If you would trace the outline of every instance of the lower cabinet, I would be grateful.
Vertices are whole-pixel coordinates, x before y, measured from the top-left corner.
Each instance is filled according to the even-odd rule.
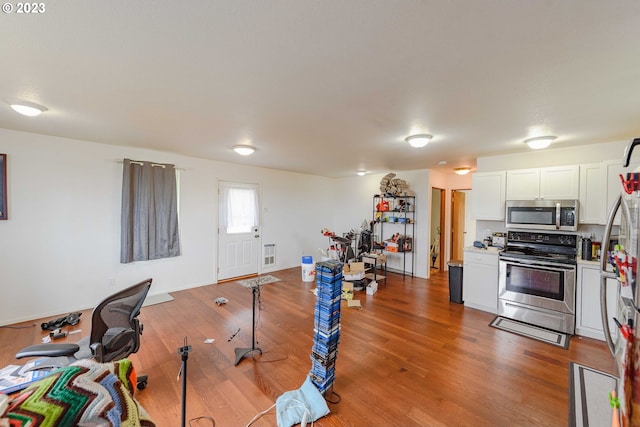
[[[463,299],[465,306],[493,313],[497,313],[498,303],[498,256],[497,252],[493,252],[468,249],[464,251],[463,274]]]
[[[578,264],[577,275],[576,302],[576,335],[579,335],[605,341],[601,318],[600,283],[600,271],[599,266],[591,264]],[[617,290],[617,281],[612,279],[607,279],[607,304],[609,316],[609,327],[613,335],[618,331],[613,318],[616,312]]]

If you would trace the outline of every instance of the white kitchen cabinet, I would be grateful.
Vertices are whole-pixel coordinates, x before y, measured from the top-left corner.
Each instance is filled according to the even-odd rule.
[[[507,200],[535,200],[539,199],[554,200],[570,200],[579,198],[579,187],[580,177],[578,164],[569,166],[547,167],[543,168],[512,170],[507,171],[506,194]]]
[[[506,195],[507,200],[534,200],[539,198],[540,188],[540,171],[539,167],[534,169],[527,169],[511,170],[507,171],[507,176]]]
[[[606,194],[605,217],[601,223],[602,224],[606,224],[606,218],[613,204],[622,191],[622,187],[620,177],[621,173],[626,179],[626,174],[640,168],[640,161],[631,162],[628,168],[624,168],[623,165],[622,160],[618,161],[607,161],[603,163],[606,173]],[[620,225],[620,212],[619,210],[613,225]]]
[[[578,264],[576,296],[576,323],[575,334],[605,341],[601,318],[600,285],[600,272],[599,265],[591,264]],[[607,304],[609,316],[609,327],[613,334],[618,330],[612,317],[616,314],[617,289],[617,281],[613,279],[607,279]]]
[[[498,253],[485,250],[465,249],[464,253],[463,272],[463,300],[465,305],[469,307],[493,313],[497,313],[498,303]]]
[[[603,224],[606,220],[605,189],[605,179],[603,171],[604,169],[602,163],[595,163],[580,165],[579,202],[579,224]]]
[[[472,207],[471,218],[475,220],[491,220],[502,221],[505,217],[505,199],[506,177],[506,171],[496,171],[494,172],[475,173],[472,177],[472,189],[471,193],[472,199]]]

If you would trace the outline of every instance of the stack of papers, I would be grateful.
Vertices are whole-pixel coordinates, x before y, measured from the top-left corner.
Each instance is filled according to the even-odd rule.
[[[0,394],[9,394],[24,389],[32,383],[37,381],[47,376],[51,371],[51,369],[42,369],[28,370],[34,368],[36,361],[33,361],[23,366],[15,365],[8,365],[0,370]]]

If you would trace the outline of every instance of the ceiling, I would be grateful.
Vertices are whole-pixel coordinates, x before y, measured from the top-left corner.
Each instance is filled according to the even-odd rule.
[[[5,102],[0,102],[0,127],[102,143],[149,148],[197,157],[332,177],[352,176],[358,169],[381,173],[429,168],[448,173],[458,166],[474,166],[477,156],[528,152],[524,138],[549,134],[558,136],[552,148],[630,139],[640,135],[640,3],[636,0],[539,0],[535,1],[491,0],[257,0],[139,1],[58,0],[46,2],[42,14],[4,13],[0,22],[0,98],[17,98],[45,105],[49,111],[35,119],[15,114]],[[432,133],[433,139],[425,148],[411,148],[403,139],[413,133]],[[250,157],[240,157],[231,150],[235,144],[253,144],[258,150]]]

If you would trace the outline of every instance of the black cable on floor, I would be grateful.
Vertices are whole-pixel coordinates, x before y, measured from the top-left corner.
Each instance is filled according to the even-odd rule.
[[[212,425],[212,427],[215,427],[216,424],[214,418],[209,416],[198,416],[200,417],[196,417],[189,420],[189,426],[191,427],[193,421],[197,421],[203,419],[205,419],[211,421]]]
[[[258,363],[269,363],[287,360],[289,355],[288,354],[282,347],[279,346],[275,349],[281,349],[284,354],[284,356],[280,358],[269,360],[263,360],[263,357],[268,354],[272,352],[274,350],[271,350],[265,351],[259,359],[253,359]]]

